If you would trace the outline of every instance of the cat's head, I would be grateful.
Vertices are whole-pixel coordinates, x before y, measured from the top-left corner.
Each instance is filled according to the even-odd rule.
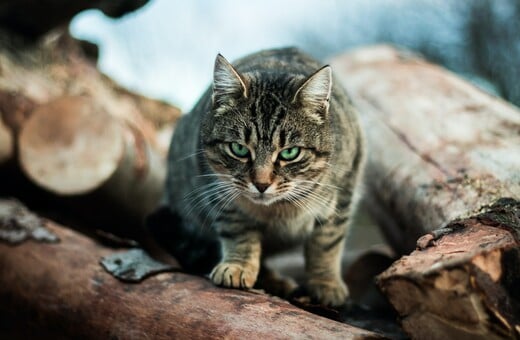
[[[205,153],[209,166],[218,174],[222,181],[226,182],[229,195],[242,196],[257,204],[269,205],[282,200],[297,203],[304,197],[319,196],[318,191],[324,187],[322,181],[329,168],[329,161],[333,151],[333,144],[329,114],[329,105],[332,83],[330,66],[326,66],[307,76],[289,74],[283,69],[239,72],[222,56],[218,55],[215,62],[212,104],[212,110],[203,119],[201,133]]]

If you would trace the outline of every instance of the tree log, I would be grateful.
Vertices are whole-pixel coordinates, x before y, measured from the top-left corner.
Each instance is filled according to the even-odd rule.
[[[127,125],[117,120],[98,107],[89,98],[77,97],[61,97],[37,108],[23,126],[19,139],[19,154],[21,167],[32,180],[49,191],[63,195],[75,195],[87,193],[97,189],[102,190],[126,210],[142,218],[155,208],[161,197],[166,168],[163,158],[156,155],[140,134]]]
[[[404,330],[414,339],[440,339],[463,338],[485,340],[489,339],[520,338],[520,296],[517,291],[520,284],[520,202],[512,200],[502,200],[492,206],[485,213],[450,224],[448,231],[437,235],[427,235],[419,240],[420,248],[396,262],[378,278],[381,289],[400,313]]]
[[[520,171],[520,110],[499,99],[485,93],[444,70],[410,54],[383,46],[359,50],[335,59],[333,65],[361,113],[369,145],[366,179],[367,184],[368,204],[390,242],[399,253],[407,254],[419,244],[419,249],[395,263],[379,277],[379,285],[401,316],[404,330],[413,338],[445,339],[451,338],[491,339],[520,337],[520,316],[518,288],[520,281]]]
[[[520,110],[500,99],[485,93],[447,71],[405,52],[400,52],[389,47],[380,46],[361,50],[335,58],[332,63],[342,83],[346,86],[361,114],[369,145],[366,177],[368,196],[373,201],[367,204],[382,226],[386,237],[394,248],[401,254],[407,254],[415,248],[416,241],[419,237],[448,223],[458,217],[469,216],[502,197],[520,198]]]
[[[99,263],[101,258],[115,252],[75,232],[45,219],[44,226],[60,239],[60,243],[43,243],[28,241],[16,246],[0,243],[0,313],[3,326],[3,334],[20,336],[20,331],[29,338],[88,338],[97,339],[114,338],[118,339],[229,338],[293,338],[340,339],[381,338],[377,334],[308,313],[284,301],[263,294],[219,288],[206,279],[181,273],[165,273],[154,276],[138,284],[123,283],[104,271]]]
[[[76,202],[81,208],[87,205],[90,217],[99,216],[125,216],[124,223],[130,221],[135,225],[140,224],[144,216],[156,206],[161,196],[166,168],[165,159],[174,122],[181,115],[178,109],[165,103],[134,94],[118,85],[98,71],[93,63],[84,56],[77,42],[66,33],[58,30],[47,35],[38,43],[28,44],[6,35],[0,36],[0,116],[6,126],[7,134],[2,134],[4,129],[0,126],[0,137],[8,134],[12,136],[15,160],[34,183],[55,195],[83,195],[94,191],[92,198]],[[21,186],[35,191],[22,183],[17,185],[4,183],[0,188],[0,192],[25,199],[33,194],[15,189]],[[17,174],[18,169],[10,170],[16,162],[9,162],[8,176],[0,176],[0,181],[27,180]],[[8,144],[4,143],[0,148],[8,150]]]

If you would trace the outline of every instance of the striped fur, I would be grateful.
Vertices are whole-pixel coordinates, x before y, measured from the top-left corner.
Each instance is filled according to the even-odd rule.
[[[328,66],[320,68],[320,64],[297,49],[287,48],[259,52],[241,59],[232,65],[219,55],[216,60],[213,86],[205,93],[190,113],[182,117],[176,129],[170,150],[167,189],[169,206],[200,233],[220,239],[222,257],[209,276],[215,284],[234,288],[252,288],[256,283],[264,257],[301,243],[305,243],[305,252],[307,279],[306,287],[313,298],[324,304],[341,305],[349,294],[347,288],[341,279],[340,262],[344,241],[361,172],[363,155],[363,141],[356,114],[345,92],[332,77]],[[282,155],[297,155],[294,159],[283,158]],[[246,157],[237,156],[237,151],[247,153]]]

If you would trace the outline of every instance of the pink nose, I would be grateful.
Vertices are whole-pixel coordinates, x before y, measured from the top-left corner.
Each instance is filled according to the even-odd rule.
[[[260,193],[264,193],[270,185],[270,183],[265,183],[255,182],[253,183]]]

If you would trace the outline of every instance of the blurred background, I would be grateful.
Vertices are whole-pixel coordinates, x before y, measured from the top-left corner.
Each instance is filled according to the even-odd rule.
[[[520,0],[480,0],[468,1],[446,0],[378,0],[368,1],[270,0],[241,2],[236,0],[212,1],[202,0],[184,1],[153,0],[140,9],[120,19],[110,19],[97,10],[86,11],[76,16],[71,25],[71,32],[75,37],[92,41],[100,46],[99,67],[105,72],[123,85],[152,97],[166,100],[188,111],[210,82],[214,57],[219,52],[231,60],[261,49],[284,46],[297,46],[323,60],[349,49],[368,44],[388,42],[412,49],[470,79],[487,90],[504,96],[513,103],[520,104],[520,86],[517,80],[520,76]]]

